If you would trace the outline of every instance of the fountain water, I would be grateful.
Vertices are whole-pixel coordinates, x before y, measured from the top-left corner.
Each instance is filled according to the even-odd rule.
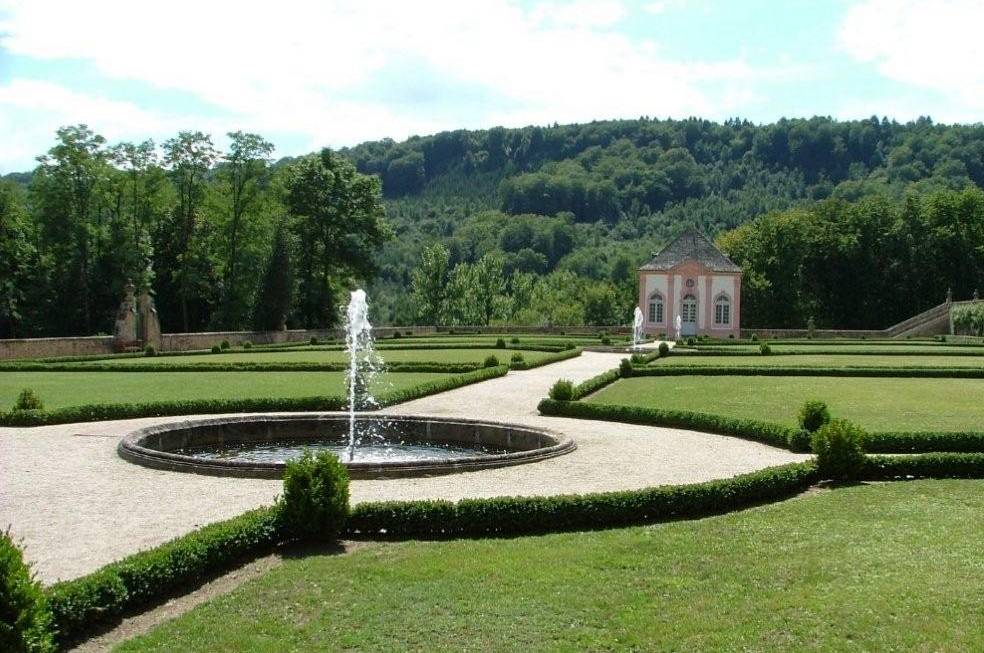
[[[643,328],[644,320],[644,316],[640,307],[636,306],[634,311],[633,328],[633,349],[638,348],[644,338]]]
[[[372,326],[368,319],[368,300],[364,290],[358,289],[351,292],[351,297],[346,312],[345,328],[346,332],[346,350],[349,354],[348,389],[349,425],[348,460],[353,461],[357,439],[357,409],[375,403],[369,391],[369,385],[380,364],[373,348]]]

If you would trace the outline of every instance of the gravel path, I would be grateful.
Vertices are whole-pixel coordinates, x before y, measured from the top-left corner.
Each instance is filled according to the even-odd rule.
[[[235,516],[251,508],[271,503],[280,490],[281,481],[211,477],[153,470],[123,461],[114,451],[120,436],[142,426],[188,418],[153,418],[30,428],[0,428],[0,529],[8,525],[41,579],[47,583],[83,575],[111,561],[161,543],[207,523]],[[802,455],[743,440],[682,430],[538,416],[535,405],[560,376],[578,382],[617,365],[622,355],[587,352],[573,359],[402,404],[387,410],[393,413],[486,418],[547,427],[573,436],[579,447],[570,454],[537,463],[428,478],[352,481],[352,501],[578,493],[638,488],[723,478],[773,465],[804,459]]]

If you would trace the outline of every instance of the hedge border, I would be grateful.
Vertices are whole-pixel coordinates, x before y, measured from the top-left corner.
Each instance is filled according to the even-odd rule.
[[[254,412],[337,411],[345,408],[347,401],[343,396],[321,396],[323,397],[259,398],[219,400],[187,400],[183,401],[84,405],[46,411],[18,411],[0,412],[0,426],[16,426],[20,427],[107,420],[199,414]],[[507,366],[499,365],[425,382],[406,389],[381,393],[376,399],[380,408],[438,393],[505,375],[509,371]]]
[[[80,363],[58,364],[31,363],[11,364],[0,363],[0,372],[122,372],[126,373],[191,372],[281,372],[308,371],[347,371],[350,364],[341,362],[274,362],[184,363],[172,364],[151,362],[146,364],[120,365],[101,363],[84,364]],[[384,370],[393,373],[430,372],[464,373],[483,367],[481,363],[444,363],[420,361],[397,361],[383,365]]]
[[[869,453],[908,453],[947,452],[980,453],[984,452],[984,432],[963,431],[959,432],[872,432],[867,434],[863,442],[863,449]]]
[[[978,347],[979,351],[945,351],[941,352],[925,351],[824,351],[816,352],[808,349],[772,350],[768,356],[813,355],[836,356],[842,355],[847,356],[909,356],[913,357],[924,356],[980,357],[984,355],[984,348]],[[761,352],[753,350],[731,351],[725,348],[716,350],[712,348],[690,349],[685,355],[694,356],[762,356]],[[775,345],[775,341],[766,341],[762,344]]]
[[[588,379],[575,386],[573,392],[572,400],[576,401],[596,392],[602,388],[607,386],[621,378],[620,370],[616,368],[604,372]]]
[[[633,368],[633,376],[808,376],[831,377],[928,378],[967,378],[971,379],[984,378],[984,366],[979,368],[925,367],[871,367],[855,366],[833,367],[759,366],[748,366],[657,365]]]
[[[907,455],[866,455],[866,463],[859,476],[860,480],[884,480],[926,478],[960,478],[964,479],[975,478],[984,478],[984,453],[975,453],[938,452]]]
[[[543,357],[537,361],[510,362],[509,366],[511,370],[522,371],[528,370],[580,356],[584,350],[580,347],[573,348],[554,353]]]

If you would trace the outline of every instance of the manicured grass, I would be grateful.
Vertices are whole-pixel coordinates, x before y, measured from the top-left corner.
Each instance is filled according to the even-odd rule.
[[[345,395],[344,372],[167,372],[143,373],[81,372],[0,372],[0,411],[12,408],[18,394],[24,388],[32,388],[43,401],[46,409],[101,403],[129,403],[197,399],[225,399],[267,397],[274,398]],[[374,390],[401,389],[450,375],[435,373],[389,373],[379,377]]]
[[[984,366],[984,356],[929,356],[853,355],[810,354],[775,356],[722,356],[677,354],[660,359],[654,364],[663,365],[706,366],[765,366],[852,367],[961,367],[978,368]]]
[[[375,651],[545,651],[614,650],[707,651],[976,650],[984,636],[984,567],[980,563],[979,517],[984,509],[984,480],[911,482],[840,488],[720,517],[641,528],[508,539],[376,544],[342,556],[318,555],[287,560],[282,566],[119,647],[117,651],[258,652],[342,650]]]
[[[104,359],[90,362],[78,362],[79,367],[89,364],[133,365],[188,364],[247,363],[288,363],[293,362],[344,363],[349,361],[348,353],[341,351],[307,350],[288,349],[290,350],[254,352],[231,351],[227,353],[200,355],[186,355]],[[514,350],[489,348],[490,349],[430,349],[408,350],[380,350],[379,353],[384,362],[403,362],[408,361],[432,363],[482,363],[488,355],[495,355],[501,363],[508,364]],[[526,361],[535,362],[551,354],[547,352],[531,351],[520,351]]]
[[[924,343],[914,344],[813,344],[802,342],[781,344],[765,341],[761,343],[735,345],[731,346],[697,345],[698,349],[742,352],[758,352],[761,344],[768,344],[774,353],[790,352],[816,354],[854,354],[866,352],[890,355],[921,354],[935,354],[973,357],[984,356],[984,347],[962,346]]]
[[[797,411],[806,400],[816,399],[827,402],[834,416],[849,419],[872,431],[980,430],[984,427],[984,379],[945,379],[826,377],[707,376],[688,375],[667,377],[639,377],[622,379],[590,396],[587,401],[602,403],[695,411],[795,425]]]

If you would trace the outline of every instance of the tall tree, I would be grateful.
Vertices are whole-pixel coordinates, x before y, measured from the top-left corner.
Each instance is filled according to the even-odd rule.
[[[191,327],[189,302],[194,299],[201,304],[207,301],[199,292],[208,275],[208,262],[200,246],[204,244],[196,242],[196,234],[204,239],[209,230],[205,218],[198,213],[205,198],[207,175],[219,155],[209,136],[199,132],[181,131],[176,138],[169,139],[164,144],[164,160],[178,196],[178,201],[173,213],[173,221],[166,235],[171,256],[168,266],[171,270],[173,293],[180,309],[182,329],[188,331]]]
[[[13,183],[0,181],[0,338],[17,337],[23,318],[23,304],[27,287],[32,283],[30,265],[35,253],[28,232],[28,216],[20,190]],[[35,278],[34,283],[42,280]]]
[[[421,254],[420,261],[411,274],[411,285],[414,303],[420,323],[434,325],[438,324],[441,318],[441,308],[444,302],[449,270],[449,251],[442,243],[438,243],[424,249]]]
[[[289,235],[285,225],[281,224],[276,228],[272,250],[269,257],[253,309],[253,325],[256,330],[280,330],[285,328],[293,297],[293,272],[290,253]]]
[[[237,131],[228,133],[230,140],[229,150],[224,157],[224,163],[218,170],[218,178],[222,184],[227,204],[228,220],[226,227],[223,269],[223,292],[220,325],[224,328],[239,328],[244,324],[248,307],[247,298],[240,275],[240,263],[242,256],[244,233],[249,231],[249,226],[246,222],[260,198],[263,184],[267,177],[269,160],[274,148],[273,144],[256,134]]]
[[[490,253],[485,255],[475,264],[473,272],[473,287],[469,299],[477,305],[477,312],[482,324],[489,325],[495,318],[503,315],[506,307],[505,289],[506,285],[503,269],[503,257],[498,254]]]
[[[304,157],[290,167],[285,184],[287,209],[292,219],[294,231],[301,243],[301,254],[298,267],[299,293],[298,319],[306,327],[324,327],[336,324],[338,317],[333,296],[344,281],[370,277],[375,271],[374,253],[377,248],[392,235],[385,221],[379,180],[375,177],[359,174],[353,165],[326,148],[320,154]]]

